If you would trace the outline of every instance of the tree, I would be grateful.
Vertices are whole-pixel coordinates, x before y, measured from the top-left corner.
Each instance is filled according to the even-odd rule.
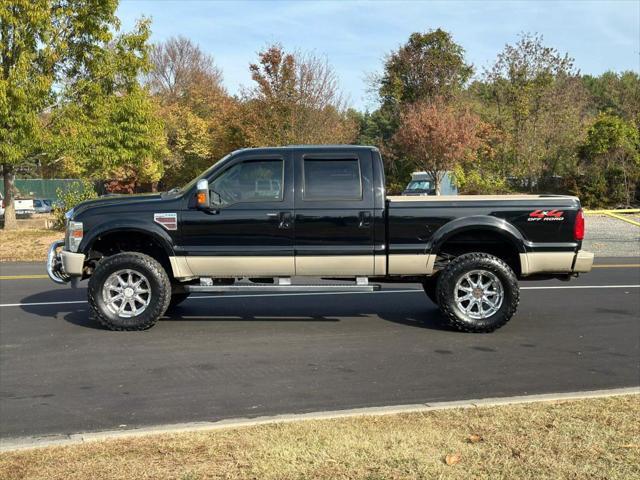
[[[460,109],[444,103],[441,98],[431,103],[420,102],[409,106],[401,113],[400,126],[394,137],[395,142],[400,150],[409,160],[415,168],[426,172],[434,183],[436,194],[440,194],[441,182],[446,172],[451,171],[458,165],[473,156],[475,151],[481,145],[478,138],[479,118],[465,109]]]
[[[420,101],[431,101],[438,97],[448,100],[454,97],[462,89],[473,73],[473,67],[465,62],[464,55],[464,49],[453,41],[452,37],[448,32],[438,29],[423,34],[419,33],[411,34],[407,43],[388,56],[385,63],[384,72],[381,78],[377,79],[379,96],[384,107],[397,108],[405,104]]]
[[[593,113],[597,114],[601,112],[609,112],[626,120],[635,122],[640,128],[640,76],[637,72],[627,71],[619,73],[608,71],[599,76],[584,75],[582,78],[583,83],[590,94],[593,107]]]
[[[360,122],[360,133],[357,140],[361,143],[372,143],[380,148],[384,155],[388,188],[392,191],[400,191],[405,186],[413,167],[412,162],[408,161],[391,141],[400,123],[400,113],[405,106],[418,102],[431,102],[437,100],[451,102],[456,99],[473,73],[473,67],[465,62],[463,47],[454,42],[451,35],[440,29],[420,33],[413,33],[405,44],[387,56],[382,75],[372,78],[372,86],[376,91],[381,103],[380,108],[370,114],[365,115]]]
[[[215,64],[212,57],[206,54],[195,44],[190,40],[182,36],[170,38],[164,42],[153,45],[150,50],[150,59],[153,67],[147,77],[147,82],[153,94],[158,95],[164,102],[171,103],[181,100],[189,100],[188,97],[198,85],[205,84],[211,89],[221,93],[225,91],[222,85],[222,74],[220,70]]]
[[[169,154],[165,160],[165,172],[162,178],[162,184],[166,187],[171,187],[185,183],[220,158],[229,151],[241,146],[233,126],[237,115],[238,102],[228,94],[222,84],[222,75],[220,69],[216,67],[212,57],[206,54],[193,42],[183,37],[172,37],[166,41],[152,46],[150,58],[153,66],[147,77],[147,84],[161,105],[160,115],[164,122],[168,142]]]
[[[349,143],[356,137],[356,123],[346,110],[345,102],[339,89],[337,76],[326,60],[321,59],[313,55],[304,55],[297,53],[286,53],[280,45],[274,45],[259,53],[259,62],[249,66],[255,86],[244,93],[244,102],[240,127],[248,146],[326,143]]]
[[[475,154],[455,166],[453,170],[456,185],[462,194],[486,194],[505,193],[509,191],[507,180],[509,172],[501,160],[505,143],[505,135],[493,125],[485,122],[479,122],[477,131],[478,145]]]
[[[61,163],[65,172],[72,175],[99,180],[118,179],[111,187],[122,191],[122,186],[132,186],[123,190],[128,191],[143,184],[152,184],[152,190],[162,175],[162,160],[166,152],[166,141],[162,123],[158,117],[158,107],[145,88],[140,85],[138,79],[148,69],[147,42],[150,33],[148,21],[142,20],[133,32],[121,34],[107,44],[94,47],[94,56],[83,72],[65,82],[60,101],[50,118],[48,151],[51,156]]]
[[[583,137],[586,108],[586,95],[573,61],[568,55],[561,55],[553,48],[544,46],[542,37],[524,34],[515,45],[507,45],[499,55],[493,67],[484,73],[484,83],[472,86],[484,102],[484,118],[506,134],[507,147],[504,152],[503,161],[510,165],[514,174],[525,179],[525,188],[535,189],[542,177],[568,173],[575,163],[577,149]]]
[[[96,41],[108,41],[111,35],[111,29],[117,26],[115,14],[118,0],[0,0],[0,162],[2,166],[5,191],[5,229],[16,228],[15,213],[13,199],[14,186],[13,182],[15,167],[25,161],[25,157],[36,148],[41,131],[39,116],[43,110],[55,102],[53,85],[62,78],[75,78],[91,60]]]
[[[372,145],[377,147],[381,152],[385,168],[386,187],[388,192],[396,194],[403,191],[411,174],[411,165],[399,157],[392,140],[398,126],[398,116],[393,114],[390,109],[380,108],[370,113],[353,113],[358,123],[358,135],[355,142],[360,145]]]
[[[640,177],[640,135],[634,123],[610,114],[600,114],[588,131],[586,140],[581,148],[581,165],[586,173],[582,187],[583,191],[586,195],[586,203],[595,204],[604,203],[631,205],[638,181]]]

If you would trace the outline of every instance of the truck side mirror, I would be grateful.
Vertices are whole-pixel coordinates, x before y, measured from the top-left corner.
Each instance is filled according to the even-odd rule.
[[[211,210],[211,202],[210,198],[208,181],[205,179],[200,179],[197,183],[196,205],[200,209],[207,210]]]

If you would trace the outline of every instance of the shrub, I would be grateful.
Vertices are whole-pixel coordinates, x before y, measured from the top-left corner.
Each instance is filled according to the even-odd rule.
[[[53,211],[54,219],[54,228],[60,230],[64,230],[65,226],[65,213],[72,208],[84,201],[97,198],[97,194],[92,183],[86,180],[82,180],[81,183],[74,184],[67,189],[57,189],[58,202]]]

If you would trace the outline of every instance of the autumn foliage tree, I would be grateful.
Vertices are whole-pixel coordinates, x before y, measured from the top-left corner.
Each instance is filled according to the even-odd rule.
[[[612,114],[600,114],[588,130],[586,139],[580,150],[580,164],[581,174],[574,179],[576,184],[574,193],[579,195],[585,204],[589,206],[601,205],[622,206],[628,207],[633,203],[634,197],[640,178],[640,135],[636,126],[632,121],[626,121]]]
[[[169,153],[166,158],[162,183],[165,188],[171,188],[185,183],[230,151],[244,145],[233,125],[237,117],[238,101],[229,95],[222,84],[222,74],[211,56],[203,52],[200,47],[185,37],[172,37],[164,42],[153,45],[150,54],[152,67],[145,80],[151,91],[160,104],[159,115],[163,121],[168,142]]]
[[[480,121],[478,117],[466,109],[447,104],[439,99],[431,103],[421,102],[407,106],[401,115],[399,128],[394,137],[394,141],[398,148],[406,157],[415,169],[425,171],[434,183],[436,194],[440,194],[441,183],[446,172],[451,171],[458,165],[473,156],[480,143],[478,132]]]
[[[396,51],[392,52],[386,59],[383,74],[377,81],[381,100],[384,107],[397,106],[423,101],[430,101],[440,98],[448,100],[456,96],[463,88],[473,73],[473,67],[465,62],[464,49],[452,39],[451,34],[441,29],[437,29],[422,33],[412,33],[407,42]]]
[[[464,49],[455,41],[450,33],[439,28],[422,33],[416,32],[411,34],[406,42],[386,56],[382,73],[372,77],[372,87],[377,93],[381,107],[370,114],[362,115],[359,142],[376,145],[384,154],[387,180],[392,191],[401,191],[407,183],[414,165],[394,143],[393,138],[400,126],[401,120],[400,116],[407,106],[416,103],[438,101],[442,103],[454,102],[463,92],[473,72],[473,66],[466,62]]]
[[[150,34],[149,21],[141,20],[133,31],[119,34],[106,43],[95,45],[92,58],[84,70],[76,76],[64,82],[58,103],[50,116],[46,152],[50,162],[58,162],[64,174],[97,180],[116,180],[109,184],[114,190],[129,193],[143,185],[152,190],[162,175],[166,144],[162,123],[158,117],[158,107],[146,88],[140,85],[138,77],[148,70],[148,38]]]
[[[112,29],[119,24],[116,16],[117,0],[0,0],[0,162],[2,166],[5,189],[5,229],[17,228],[13,203],[14,175],[17,166],[26,163],[28,157],[39,149],[42,133],[41,114],[53,105],[56,100],[55,84],[64,78],[73,79],[82,73],[99,53],[99,46],[112,38]]]
[[[511,167],[512,174],[523,179],[522,187],[529,190],[537,189],[545,177],[568,174],[577,159],[577,152],[585,131],[585,111],[586,93],[572,58],[543,43],[543,38],[538,35],[523,34],[515,44],[505,46],[493,65],[484,75],[484,81],[474,93],[478,93],[483,102],[484,118],[506,134],[503,162]]]
[[[252,80],[257,84],[243,93],[243,116],[240,122],[240,128],[247,144],[253,146],[300,144],[349,143],[355,138],[357,130],[357,121],[348,115],[345,102],[338,86],[337,76],[327,61],[313,55],[305,55],[298,53],[287,53],[280,45],[273,45],[259,53],[259,61],[250,65]]]

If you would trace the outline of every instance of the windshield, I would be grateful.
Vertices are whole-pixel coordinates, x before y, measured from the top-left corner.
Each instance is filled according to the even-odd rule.
[[[170,192],[177,192],[181,193],[186,192],[192,188],[197,182],[199,180],[203,178],[208,178],[211,174],[213,170],[221,166],[222,163],[227,161],[231,157],[232,153],[227,155],[221,159],[203,172],[188,183],[182,187],[175,188],[170,190]]]
[[[431,182],[427,180],[416,180],[410,182],[407,187],[407,190],[430,190],[432,189]]]

